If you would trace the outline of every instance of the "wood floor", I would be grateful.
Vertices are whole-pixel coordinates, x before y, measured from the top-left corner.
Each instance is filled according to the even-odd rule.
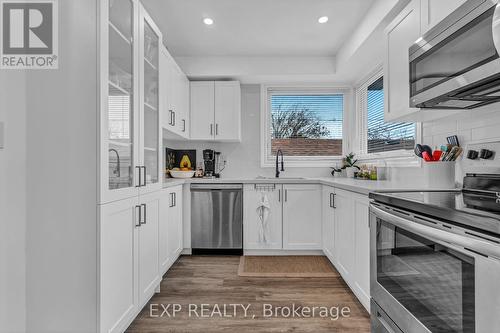
[[[334,278],[261,278],[239,277],[237,273],[240,259],[236,256],[182,256],[167,273],[161,284],[161,293],[156,294],[144,308],[128,329],[128,333],[164,332],[173,333],[194,333],[229,332],[233,333],[286,332],[352,332],[361,333],[370,331],[369,315],[340,277]],[[263,304],[271,304],[274,312],[277,306],[291,307],[294,302],[296,306],[338,308],[348,307],[350,311],[349,317],[340,317],[336,320],[319,316],[318,311],[315,318],[284,318],[279,313],[278,317],[264,317]],[[234,316],[233,308],[228,304],[251,304],[245,318],[243,308],[237,307],[236,317],[221,317],[216,310],[214,318],[201,318],[201,304],[208,304],[208,316],[214,309],[214,305],[218,304],[222,313],[223,304],[227,304],[225,316]],[[172,318],[172,305],[168,309],[169,318],[166,311],[161,317],[163,311],[162,304],[166,309],[169,304],[180,304],[181,310]],[[189,304],[194,304],[190,317]]]

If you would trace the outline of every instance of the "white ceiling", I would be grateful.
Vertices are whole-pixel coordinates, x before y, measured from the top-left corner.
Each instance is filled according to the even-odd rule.
[[[264,57],[277,56],[297,57],[310,56],[334,56],[343,44],[359,25],[375,0],[142,0],[144,5],[164,34],[164,42],[174,57],[233,56],[260,56]],[[214,18],[215,23],[211,26],[207,26],[201,21],[206,17]],[[319,24],[317,20],[321,16],[329,16],[329,21],[325,24]]]

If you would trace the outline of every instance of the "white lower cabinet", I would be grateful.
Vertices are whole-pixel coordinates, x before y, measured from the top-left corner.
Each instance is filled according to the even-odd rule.
[[[322,250],[321,185],[310,184],[246,184],[244,188],[244,250]],[[262,225],[258,209],[265,195],[269,204],[269,210],[267,220],[267,226],[264,231],[268,242],[263,241],[261,234]]]
[[[157,191],[140,197],[141,215],[140,227],[138,227],[138,267],[139,297],[139,305],[141,309],[144,306],[154,293],[161,280],[158,263],[159,241],[158,235],[159,225],[160,206],[162,191]]]
[[[282,197],[283,189],[282,185],[261,186],[253,184],[246,184],[244,187],[244,210],[243,214],[244,222],[244,249],[253,250],[267,249],[272,250],[277,250],[282,249]],[[260,207],[263,201],[269,203],[269,209],[265,225],[262,224]]]
[[[162,191],[160,212],[159,231],[159,265],[161,275],[165,274],[171,266],[177,259],[183,248],[183,239],[182,208],[182,185],[180,185],[175,187],[163,189]]]
[[[100,250],[100,332],[123,332],[136,315],[139,308],[138,304],[137,279],[137,259],[138,217],[138,198],[134,197],[100,206],[100,242],[99,246]]]
[[[366,309],[369,310],[370,304],[370,251],[369,244],[370,240],[369,217],[369,201],[368,196],[336,188],[326,187],[323,188],[323,250],[330,259],[349,286]],[[332,233],[333,228],[333,243],[331,240],[331,236],[327,235]],[[333,214],[328,208],[331,206]]]
[[[169,202],[168,219],[168,249],[169,255],[172,259],[172,264],[177,259],[181,252],[183,248],[183,214],[182,205],[183,189],[182,185],[168,189]]]
[[[324,186],[322,192],[322,223],[323,221],[322,230],[322,236],[323,250],[325,254],[334,265],[336,261],[335,252],[335,211],[333,203],[334,195],[335,191],[334,187]]]
[[[283,186],[284,195],[283,202],[283,248],[291,250],[322,250],[322,225],[321,186],[313,184],[307,185],[287,185]]]
[[[335,237],[336,267],[346,281],[347,282],[351,280],[351,277],[354,273],[355,257],[355,246],[354,242],[355,236],[355,228],[353,210],[353,200],[351,192],[340,190],[336,188],[334,201],[335,211]]]
[[[100,332],[123,332],[133,320],[157,290],[163,275],[177,258],[182,249],[182,186],[174,188],[161,190],[143,195],[106,204],[100,206],[99,243],[100,265]]]

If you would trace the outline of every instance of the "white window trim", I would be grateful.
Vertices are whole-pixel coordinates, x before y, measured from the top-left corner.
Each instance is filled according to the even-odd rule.
[[[353,104],[352,99],[353,92],[352,87],[346,86],[335,86],[323,84],[309,85],[263,84],[261,87],[261,92],[260,96],[261,100],[260,120],[261,140],[260,144],[261,148],[261,167],[275,167],[275,157],[270,154],[268,143],[271,139],[268,129],[268,124],[270,124],[270,106],[268,102],[268,90],[283,90],[283,92],[314,93],[321,92],[335,94],[344,94],[344,100],[343,128],[342,151],[342,156],[283,156],[287,167],[333,167],[339,164],[346,151],[349,151],[349,139],[347,135],[349,128],[349,114]]]
[[[357,141],[353,146],[355,148],[355,153],[358,158],[360,164],[378,163],[383,160],[388,167],[420,167],[422,164],[421,159],[417,158],[412,150],[398,150],[386,152],[368,154],[366,151],[367,148],[366,109],[365,99],[362,99],[360,94],[366,90],[369,86],[381,77],[384,73],[382,66],[377,66],[376,70],[355,85],[355,118],[353,130],[356,134]],[[422,128],[421,123],[416,123],[415,138],[415,142],[420,142],[422,137]]]

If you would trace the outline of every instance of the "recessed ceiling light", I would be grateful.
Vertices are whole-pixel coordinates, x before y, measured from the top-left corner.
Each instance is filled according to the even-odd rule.
[[[214,23],[213,19],[209,18],[204,18],[203,20],[204,24],[208,25],[212,25]]]
[[[329,19],[327,16],[323,16],[319,18],[318,21],[318,22],[323,24],[324,23],[328,22],[328,18]]]

